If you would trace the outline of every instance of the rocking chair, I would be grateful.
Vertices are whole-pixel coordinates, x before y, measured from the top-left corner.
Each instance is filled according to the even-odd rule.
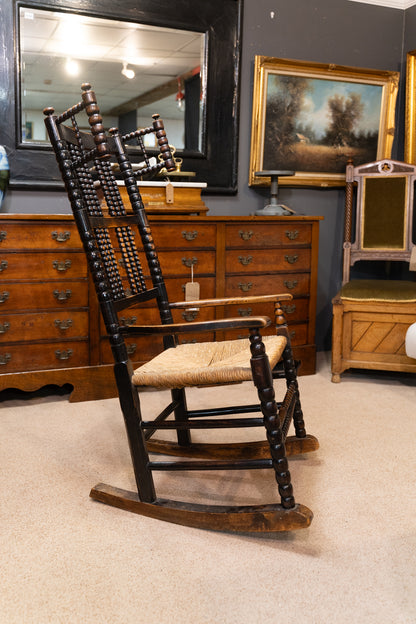
[[[292,298],[290,294],[215,300],[169,302],[160,264],[135,176],[155,175],[163,166],[169,171],[175,168],[162,120],[154,114],[152,126],[121,136],[116,128],[105,132],[95,95],[88,83],[82,86],[82,101],[57,117],[53,108],[45,109],[45,122],[71,204],[74,216],[87,258],[114,357],[114,370],[128,438],[138,493],[100,484],[90,491],[93,499],[143,515],[183,525],[209,529],[247,532],[290,530],[309,526],[313,513],[306,507],[295,502],[286,455],[306,452],[319,448],[316,438],[306,434],[299,394],[296,371],[286,324],[279,301]],[[261,469],[273,469],[281,502],[252,506],[199,504],[158,498],[152,473],[157,470],[170,471]],[[260,330],[272,322],[266,316],[174,324],[172,314],[173,309],[235,304],[242,302],[275,301],[277,334],[262,339]],[[203,386],[222,385],[252,380],[257,389],[260,404],[230,407],[188,410],[184,388],[192,386],[203,392]],[[258,442],[192,443],[191,429],[236,428],[265,426],[266,440]],[[143,336],[163,336],[164,351],[134,371],[126,349],[125,336],[133,334]],[[171,401],[155,419],[146,422],[142,417],[139,398],[142,387],[170,389]],[[231,341],[178,344],[178,334],[221,331],[230,328],[244,330],[248,338]],[[160,325],[123,325],[118,314],[134,305],[136,315],[151,300],[160,311]],[[155,133],[162,159],[152,161],[145,152],[143,136],[150,133]],[[125,143],[136,140],[144,159],[136,173],[131,163]],[[285,391],[281,402],[274,401],[273,377],[284,377]],[[176,430],[177,443],[153,439],[156,430]],[[149,457],[149,452],[183,457],[179,461],[155,461]],[[86,114],[92,133],[82,131],[79,116]],[[124,183],[129,199],[122,202],[119,185]],[[296,435],[287,437],[289,426],[293,422]],[[254,412],[261,412],[261,417],[252,417]]]

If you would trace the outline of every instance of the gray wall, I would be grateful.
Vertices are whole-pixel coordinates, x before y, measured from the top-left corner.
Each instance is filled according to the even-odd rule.
[[[384,70],[400,71],[404,79],[406,50],[416,49],[416,8],[405,11],[341,0],[276,0],[272,3],[267,0],[244,0],[239,149],[239,169],[238,192],[236,196],[206,196],[205,200],[211,215],[247,215],[262,207],[268,191],[248,188],[248,180],[254,56],[261,55]],[[317,314],[317,349],[330,349],[331,327],[331,300],[341,284],[341,252],[343,221],[343,191],[339,189],[295,189],[281,188],[280,199],[300,214],[324,216],[320,229],[320,243]],[[15,190],[10,192],[4,207],[6,212],[52,213],[69,212],[69,205],[62,192],[32,192]],[[397,138],[393,150],[393,157],[403,159],[404,107],[404,90],[402,86],[398,101]],[[275,18],[271,19],[271,11],[275,11]]]

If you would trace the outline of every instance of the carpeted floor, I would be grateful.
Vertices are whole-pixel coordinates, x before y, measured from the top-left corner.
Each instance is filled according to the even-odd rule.
[[[320,439],[321,450],[290,462],[296,499],[314,510],[311,528],[291,533],[256,536],[209,532],[166,524],[95,503],[88,498],[90,487],[101,481],[125,488],[134,488],[128,450],[117,399],[70,404],[65,396],[52,395],[23,400],[4,396],[0,405],[1,507],[0,562],[0,624],[309,624],[414,624],[416,620],[416,499],[415,491],[416,379],[410,376],[363,372],[345,373],[341,384],[331,384],[328,354],[320,354],[317,375],[300,378],[307,429]],[[268,470],[249,473],[232,472],[223,482],[215,472],[198,478],[197,473],[158,476],[162,496],[177,495],[220,503],[229,498],[250,503],[275,499],[275,485]],[[245,383],[227,390],[227,399],[233,404],[236,395],[250,402],[254,397],[250,384]],[[162,401],[159,393],[145,393],[143,401],[147,409]],[[216,388],[205,390],[205,402],[215,403]],[[198,406],[194,392],[190,402]]]

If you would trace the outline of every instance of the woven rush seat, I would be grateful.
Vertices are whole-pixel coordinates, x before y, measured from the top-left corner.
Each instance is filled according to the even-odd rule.
[[[395,280],[362,279],[358,280],[352,280],[346,283],[342,288],[340,292],[341,298],[352,300],[384,301],[388,302],[407,301],[416,301],[416,282],[401,280]]]
[[[149,386],[161,388],[181,388],[189,386],[200,386],[205,384],[228,383],[252,380],[252,372],[250,364],[250,347],[247,339],[240,339],[231,341],[198,343],[192,344],[182,344],[164,351],[147,363],[135,370],[131,380],[135,386]],[[271,369],[275,366],[282,356],[287,341],[284,336],[264,336],[263,340],[270,363]]]

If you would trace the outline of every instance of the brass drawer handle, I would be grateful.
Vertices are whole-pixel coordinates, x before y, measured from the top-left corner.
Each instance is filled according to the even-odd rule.
[[[3,354],[5,355],[0,355],[0,365],[7,365],[8,363],[11,359],[11,354],[7,353]]]
[[[73,326],[73,322],[71,319],[63,320],[56,319],[54,322],[54,325],[59,329],[63,331],[67,330],[68,329]]]
[[[238,286],[243,292],[247,292],[252,288],[253,284],[251,282],[245,283],[241,283],[241,281],[238,285]]]
[[[193,321],[197,318],[198,314],[198,310],[189,310],[182,313],[182,318],[188,322],[192,322]]]
[[[289,334],[291,339],[295,337],[296,335],[296,331],[294,330],[290,331]]]
[[[297,262],[299,257],[298,255],[285,255],[285,257],[286,261],[290,264],[293,264]]]
[[[290,240],[294,240],[298,237],[299,233],[297,230],[291,231],[292,230],[287,230],[285,233],[288,239]]]
[[[248,256],[244,257],[245,256],[239,256],[238,259],[240,263],[244,266],[246,266],[250,264],[252,262],[253,258],[252,256]]]
[[[180,341],[180,344],[195,344],[197,343],[197,339],[193,339],[189,340],[185,339]]]
[[[64,351],[56,350],[55,352],[56,358],[61,361],[68,360],[72,357],[73,353],[73,351],[72,349],[62,350]]]
[[[252,308],[239,308],[238,311],[238,315],[242,317],[246,317],[251,315],[252,313]]]
[[[54,269],[58,271],[59,272],[64,272],[71,268],[71,264],[72,264],[70,260],[61,261],[55,260],[52,264]]]
[[[195,240],[198,235],[198,231],[182,231],[182,237],[186,239],[184,240],[191,241]]]
[[[0,272],[2,272],[8,268],[8,261],[4,260],[3,259],[0,263]]]
[[[290,290],[294,289],[298,284],[298,281],[296,280],[285,280],[284,283],[285,286]]]
[[[69,290],[64,291],[54,290],[53,293],[54,297],[59,301],[65,301],[71,298],[72,294],[72,291],[68,289]]]
[[[5,334],[10,328],[10,324],[7,322],[2,323],[4,324],[0,323],[0,334]]]
[[[283,312],[287,314],[291,314],[295,312],[296,310],[296,304],[290,304],[286,305],[282,304],[282,308]]]
[[[7,235],[7,232],[5,231],[0,231],[0,242],[1,242],[6,239]]]
[[[137,348],[137,344],[135,343],[130,343],[128,344],[127,345],[127,353],[130,357],[132,355],[136,352]]]
[[[127,327],[135,324],[137,320],[137,317],[135,316],[131,316],[133,317],[126,317],[128,318],[122,317],[119,319],[121,327]]]
[[[0,293],[0,303],[5,303],[9,297],[9,292],[5,291],[2,292],[4,293]]]
[[[253,231],[249,230],[250,231],[244,231],[240,230],[239,233],[239,234],[242,239],[243,240],[247,241],[251,239],[253,235]]]
[[[71,234],[69,231],[59,232],[54,231],[51,235],[53,239],[60,243],[65,242],[70,239]]]
[[[182,258],[182,262],[185,266],[189,268],[197,264],[198,260],[196,257],[191,257],[193,258]]]

